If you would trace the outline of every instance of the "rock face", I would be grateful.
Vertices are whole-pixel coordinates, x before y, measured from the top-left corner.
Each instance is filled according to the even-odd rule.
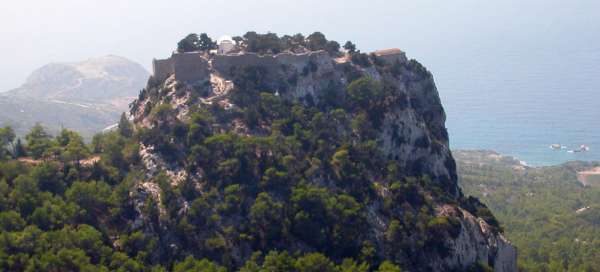
[[[445,114],[431,74],[415,60],[407,60],[403,52],[381,51],[370,58],[370,64],[362,66],[352,62],[348,56],[333,57],[326,51],[316,51],[299,54],[285,53],[274,55],[260,55],[249,53],[197,57],[197,64],[188,64],[191,70],[177,72],[160,70],[160,74],[151,79],[151,83],[132,105],[131,113],[137,125],[149,129],[161,124],[151,120],[151,109],[163,104],[169,104],[179,120],[185,122],[189,120],[190,104],[201,108],[219,107],[229,111],[237,107],[228,94],[240,86],[235,85],[239,72],[250,68],[259,70],[264,76],[261,87],[272,92],[286,100],[311,105],[319,105],[332,96],[343,95],[349,84],[359,78],[367,76],[383,86],[384,91],[393,92],[397,98],[393,103],[384,105],[378,124],[371,124],[377,133],[373,136],[379,148],[388,159],[395,162],[405,176],[427,176],[459,203],[463,197],[457,183],[456,166],[448,146],[448,135],[445,125]],[[455,218],[460,224],[460,233],[444,242],[449,250],[448,254],[416,252],[414,258],[427,265],[419,268],[417,264],[410,265],[411,260],[403,259],[397,260],[417,270],[445,271],[466,269],[478,262],[492,266],[495,271],[516,271],[516,250],[501,234],[482,219],[461,207],[462,204],[450,204],[436,201],[438,208],[437,216]],[[390,226],[392,220],[380,207],[381,203],[373,202],[369,207],[368,220],[373,242],[379,248],[383,248],[385,232]],[[147,167],[149,172],[164,171],[174,183],[182,180],[180,172],[188,165],[176,159],[168,163],[154,160]],[[261,128],[251,128],[241,120],[217,126],[220,131],[231,132],[241,135],[267,135],[271,133]],[[343,134],[354,133],[343,127],[331,124],[331,132]],[[382,198],[389,194],[390,188],[383,187],[378,193]],[[316,183],[326,183],[326,176],[310,181]],[[185,76],[185,72],[200,75],[204,80],[199,81],[197,76]],[[381,249],[382,257],[389,257],[385,250]],[[202,178],[198,177],[197,186],[202,186]],[[143,156],[148,157],[149,149],[145,149]]]
[[[115,56],[106,56],[75,63],[54,63],[46,65],[35,71],[31,74],[23,85],[13,90],[0,94],[0,102],[3,106],[0,110],[0,126],[12,125],[21,136],[38,121],[49,128],[53,132],[63,127],[79,131],[85,136],[90,136],[117,122],[120,114],[128,109],[128,105],[145,85],[149,74],[142,66],[124,58]]]
[[[494,234],[491,227],[482,219],[474,216],[464,209],[447,206],[440,207],[439,215],[459,218],[461,226],[461,231],[458,237],[449,241],[449,246],[455,253],[445,258],[435,261],[431,266],[438,271],[445,271],[463,265],[483,261],[493,256],[492,265],[497,272],[516,271],[517,266],[516,263],[517,256],[516,250],[502,234]]]
[[[204,79],[208,80],[208,72],[226,81],[231,81],[236,72],[247,67],[259,67],[264,70],[268,77],[265,83],[266,87],[277,91],[289,99],[304,101],[311,100],[317,104],[322,91],[333,86],[337,87],[347,85],[349,80],[345,71],[358,68],[356,73],[366,74],[376,79],[390,81],[403,98],[399,104],[386,114],[383,123],[382,132],[378,137],[382,143],[382,149],[392,157],[400,162],[403,168],[411,169],[417,173],[424,173],[448,183],[453,183],[456,179],[456,174],[453,168],[454,163],[448,148],[448,137],[445,127],[445,115],[436,88],[430,75],[423,71],[411,71],[407,69],[395,76],[381,73],[374,68],[363,68],[354,66],[346,60],[336,62],[325,50],[300,54],[286,53],[262,56],[252,53],[245,53],[230,55],[217,55],[211,58],[209,67],[204,66],[209,63],[205,58],[194,53],[174,54],[170,61],[175,69],[170,72],[175,77],[171,80],[196,84]],[[132,114],[140,121],[143,112],[133,110]],[[214,94],[218,86],[208,86],[208,92]],[[455,193],[459,192],[454,184],[450,189]],[[409,65],[405,58],[398,59]],[[166,76],[161,72],[160,78]],[[141,100],[136,103],[141,106]],[[181,71],[176,72],[178,66]],[[175,107],[177,111],[182,107]]]

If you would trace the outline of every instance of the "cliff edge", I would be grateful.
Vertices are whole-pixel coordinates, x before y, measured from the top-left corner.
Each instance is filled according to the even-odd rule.
[[[516,250],[504,237],[498,223],[486,207],[476,199],[464,197],[457,184],[456,165],[449,149],[444,111],[431,73],[417,61],[407,59],[402,51],[395,49],[365,54],[352,50],[343,52],[326,47],[322,49],[289,50],[280,52],[252,52],[247,36],[240,50],[223,54],[206,51],[179,52],[168,59],[154,61],[155,73],[137,100],[132,103],[131,114],[140,136],[140,154],[143,176],[136,183],[137,188],[131,197],[137,212],[132,229],[154,234],[162,239],[155,258],[190,255],[209,258],[236,270],[250,259],[253,252],[286,251],[293,253],[320,252],[335,261],[351,258],[371,263],[388,260],[409,271],[447,271],[489,266],[496,271],[516,271]],[[157,211],[157,220],[148,215],[148,209]]]

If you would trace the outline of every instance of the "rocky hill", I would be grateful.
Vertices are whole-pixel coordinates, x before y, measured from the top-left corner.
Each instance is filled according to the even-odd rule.
[[[502,228],[486,206],[473,197],[465,197],[457,184],[456,166],[448,146],[445,116],[431,73],[416,60],[408,60],[403,52],[395,48],[364,55],[349,41],[341,52],[338,42],[328,41],[323,34],[285,36],[252,33],[226,40],[227,47],[215,45],[207,35],[190,35],[179,43],[178,51],[168,59],[154,61],[154,74],[131,106],[132,122],[122,117],[116,130],[96,135],[89,146],[74,131],[64,130],[56,137],[51,137],[38,125],[24,143],[17,141],[9,128],[0,130],[0,271],[243,271],[321,272],[474,271],[516,271],[516,249],[504,238]]]
[[[121,57],[113,56],[106,56],[75,63],[53,63],[42,67],[32,73],[23,85],[13,90],[0,94],[0,125],[12,125],[20,136],[26,133],[35,123],[40,122],[53,132],[57,132],[60,127],[64,127],[76,130],[88,137],[117,122],[119,115],[128,109],[128,105],[145,85],[149,75],[147,71],[138,64]]]
[[[372,264],[390,261],[409,271],[448,271],[492,267],[494,271],[516,271],[516,250],[503,236],[498,223],[484,205],[474,198],[465,198],[457,184],[456,165],[449,150],[444,112],[431,73],[416,60],[408,60],[400,50],[379,51],[369,55],[350,49],[349,53],[339,52],[339,46],[313,35],[301,40],[286,36],[272,44],[273,36],[250,33],[241,38],[237,53],[216,55],[203,51],[183,51],[160,63],[160,77],[156,74],[132,105],[131,111],[140,139],[141,178],[136,183],[132,199],[136,212],[128,231],[140,231],[146,235],[158,238],[158,249],[151,253],[154,260],[166,260],[189,255],[208,259],[235,270],[253,260],[259,263],[254,252],[285,251],[291,254],[319,252],[335,262],[348,258]]]

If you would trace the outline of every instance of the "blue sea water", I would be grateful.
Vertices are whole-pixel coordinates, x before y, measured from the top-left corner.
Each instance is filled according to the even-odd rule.
[[[564,40],[552,39],[547,43],[511,44],[499,44],[492,49],[487,45],[472,44],[465,47],[463,52],[437,61],[432,57],[432,69],[447,116],[451,149],[489,149],[513,156],[533,166],[552,165],[574,160],[600,160],[600,39],[594,38],[582,41],[571,35]],[[582,143],[590,147],[588,152],[570,153],[566,150],[578,148]],[[568,146],[563,150],[552,150],[549,146],[556,143]]]
[[[417,11],[414,17],[411,12],[393,18],[399,22],[391,21],[392,28],[381,28],[377,45],[393,44],[405,49],[408,57],[416,59],[423,64],[433,73],[446,114],[451,149],[488,149],[516,157],[530,165],[553,165],[573,160],[600,160],[600,0],[527,0],[485,1],[461,0],[456,1],[413,1],[409,8],[421,5],[429,7]],[[578,148],[582,144],[589,145],[590,152],[569,154],[566,150]],[[548,148],[552,144],[566,145],[568,149],[557,151]]]

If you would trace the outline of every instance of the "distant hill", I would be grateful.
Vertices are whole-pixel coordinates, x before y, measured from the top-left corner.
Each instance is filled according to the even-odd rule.
[[[4,96],[0,96],[0,126],[10,125],[21,136],[26,134],[32,126],[38,122],[44,125],[54,135],[61,126],[67,128],[75,130],[79,132],[86,137],[90,137],[95,133],[116,122],[122,110],[114,107],[106,107],[106,108],[69,104],[37,99],[28,99],[16,97]]]
[[[20,87],[0,94],[0,126],[12,125],[20,136],[26,133],[31,126],[37,122],[41,123],[54,133],[61,127],[77,130],[88,137],[117,121],[120,114],[128,109],[128,105],[145,85],[149,74],[142,66],[125,58],[110,55],[74,63],[52,63],[35,70]]]
[[[578,172],[600,166],[600,162],[571,162],[559,165],[546,167],[528,167],[512,157],[503,156],[492,151],[452,151],[458,165],[459,183],[465,194],[475,196],[485,203],[499,220],[508,238],[516,245],[518,250],[519,264],[524,271],[600,271],[600,265],[597,261],[600,254],[600,187],[583,187],[577,179]]]

